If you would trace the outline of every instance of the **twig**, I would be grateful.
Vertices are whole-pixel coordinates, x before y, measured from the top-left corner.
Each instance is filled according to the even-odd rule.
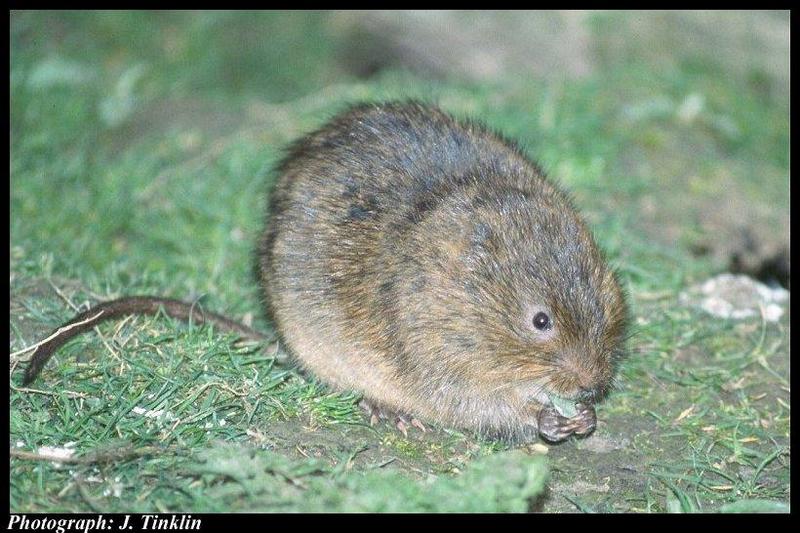
[[[60,394],[60,393],[53,392],[36,389],[25,387],[18,387],[12,384],[11,382],[10,387],[15,391],[31,393],[36,393],[45,395],[56,396]],[[85,398],[90,397],[86,394],[82,393],[70,391],[64,391],[62,392],[71,398]]]
[[[91,451],[81,456],[75,457],[66,457],[32,452],[14,449],[10,449],[10,456],[25,460],[48,461],[60,463],[79,464],[87,464],[105,463],[124,460],[153,454],[159,452],[158,448],[150,446],[135,449],[129,448],[122,448],[110,450],[95,451]]]
[[[54,284],[50,278],[47,278],[47,282],[56,293],[60,297],[72,308],[74,312],[79,312],[79,307],[73,304],[69,298],[60,291],[56,284]]]
[[[27,460],[48,461],[61,463],[80,464],[86,464],[87,462],[81,457],[67,457],[29,452],[21,450],[12,449],[9,456]]]

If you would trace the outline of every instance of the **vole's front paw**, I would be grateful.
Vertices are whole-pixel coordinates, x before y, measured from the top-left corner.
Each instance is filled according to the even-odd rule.
[[[402,432],[404,436],[407,436],[409,427],[415,427],[425,432],[426,428],[421,422],[411,415],[404,414],[395,412],[386,408],[374,405],[366,400],[362,400],[359,405],[369,416],[371,426],[375,426],[380,420],[386,420],[392,422],[398,430]]]
[[[593,406],[586,404],[576,404],[577,416],[570,418],[563,417],[553,406],[547,406],[541,409],[538,416],[538,432],[541,437],[551,442],[561,442],[573,434],[584,436],[590,433],[594,430],[596,423],[596,414]]]
[[[596,413],[594,407],[588,404],[578,403],[576,407],[578,411],[578,415],[570,420],[574,425],[575,429],[574,431],[576,435],[580,435],[582,436],[590,434],[596,428]]]

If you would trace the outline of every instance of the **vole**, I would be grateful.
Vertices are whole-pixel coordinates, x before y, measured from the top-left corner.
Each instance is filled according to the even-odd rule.
[[[392,417],[401,429],[424,421],[514,440],[531,440],[538,434],[553,442],[592,432],[596,423],[594,406],[608,391],[624,349],[628,312],[623,289],[567,195],[515,144],[477,122],[459,121],[432,105],[409,101],[358,105],[343,112],[321,128],[295,142],[277,168],[277,179],[270,196],[267,222],[257,248],[258,273],[270,316],[281,341],[302,367],[332,387],[360,391],[373,416]],[[38,347],[25,374],[25,384],[32,381],[50,356],[69,339],[104,320],[133,313],[165,313],[185,320],[190,314],[245,337],[263,339],[262,334],[218,315],[199,312],[188,303],[152,297],[133,297],[100,304],[64,324],[52,340]]]

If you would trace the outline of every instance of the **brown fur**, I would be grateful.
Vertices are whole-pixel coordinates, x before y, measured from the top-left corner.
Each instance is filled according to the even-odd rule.
[[[277,331],[302,365],[328,384],[361,391],[369,402],[438,423],[524,439],[535,431],[543,391],[593,401],[603,396],[611,383],[625,330],[626,305],[620,286],[571,203],[516,146],[476,124],[457,122],[436,108],[414,103],[357,106],[295,144],[280,167],[269,210],[270,218],[260,246],[261,280]],[[544,342],[530,326],[530,308],[545,308],[555,321],[554,333]]]

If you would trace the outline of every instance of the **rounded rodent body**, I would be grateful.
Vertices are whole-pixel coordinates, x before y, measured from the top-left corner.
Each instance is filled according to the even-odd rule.
[[[608,390],[621,352],[627,317],[625,298],[617,280],[568,198],[513,144],[475,123],[459,122],[434,107],[412,102],[356,106],[294,144],[282,164],[271,196],[267,226],[258,248],[261,282],[277,332],[299,362],[324,382],[361,392],[371,404],[446,425],[515,438],[530,438],[540,425],[553,425],[555,419],[540,420],[553,395],[592,404]]]

